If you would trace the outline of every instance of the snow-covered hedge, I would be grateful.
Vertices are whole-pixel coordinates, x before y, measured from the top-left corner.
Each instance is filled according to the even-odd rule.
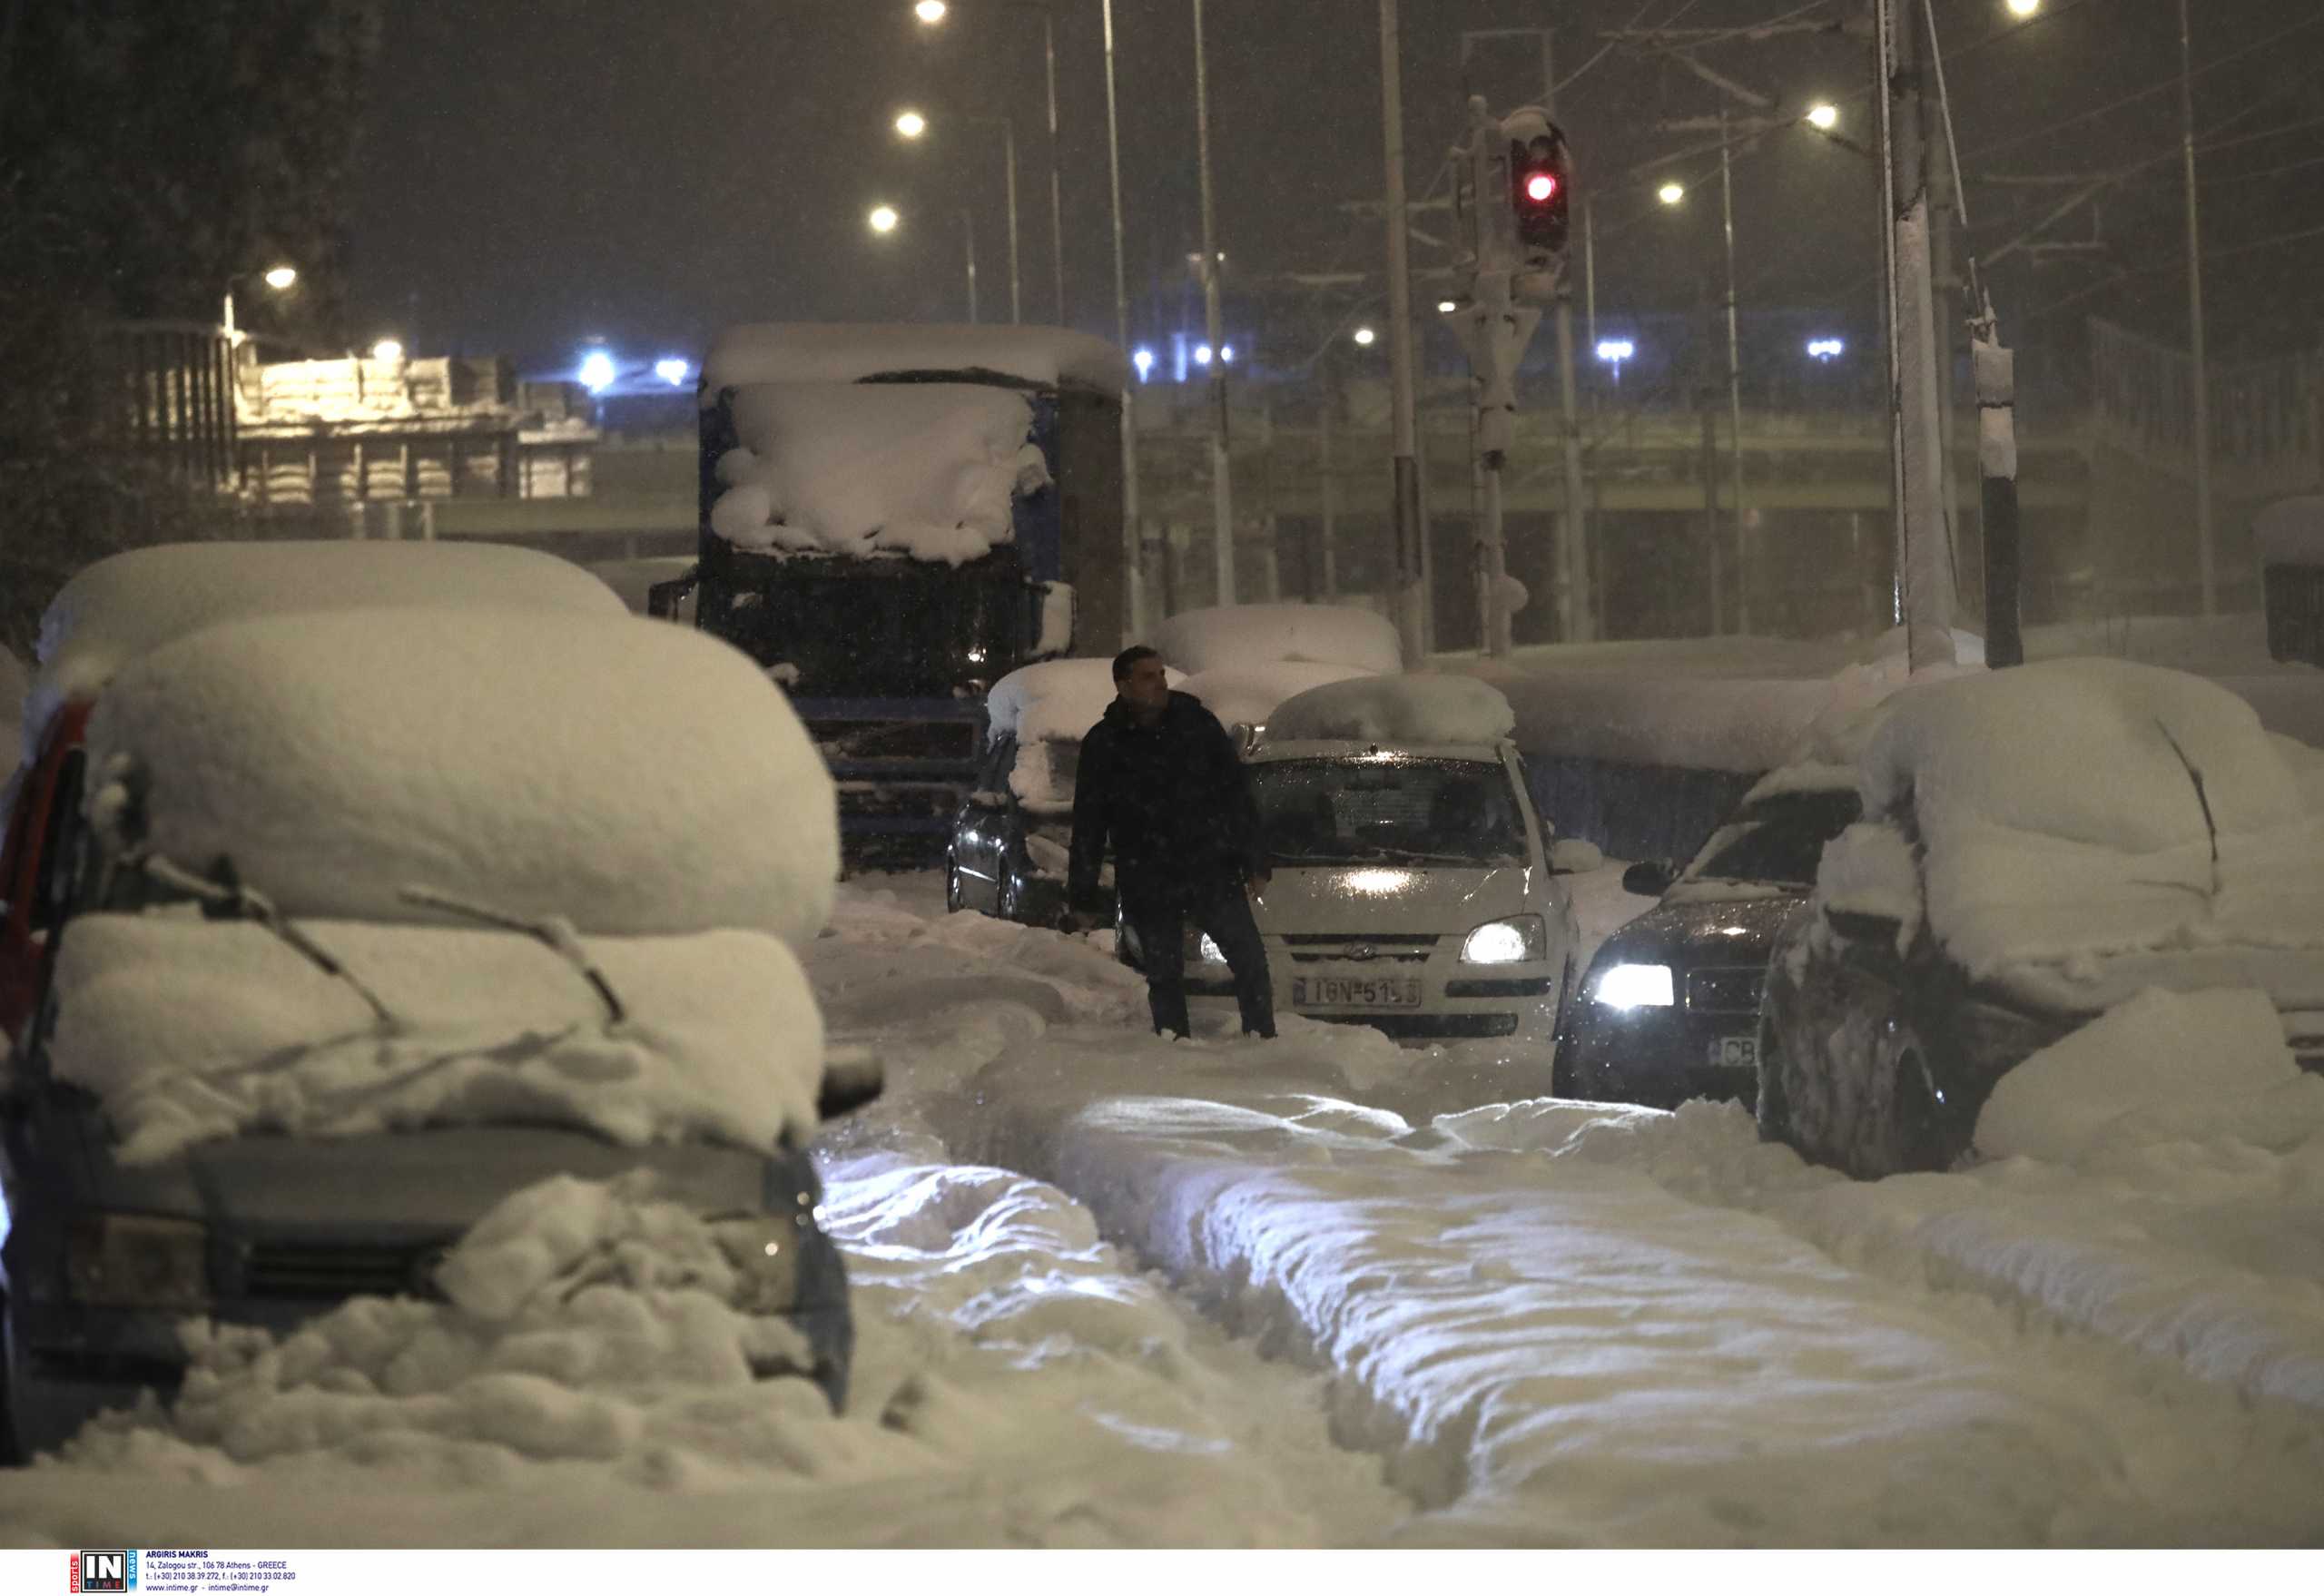
[[[1312,688],[1283,702],[1265,722],[1270,738],[1283,740],[1347,740],[1401,744],[1493,744],[1512,735],[1515,716],[1505,696],[1491,685],[1470,675],[1424,675],[1355,677]]]
[[[407,882],[458,893],[526,917],[563,915],[584,931],[626,936],[745,927],[801,945],[825,923],[837,872],[836,795],[823,763],[781,692],[741,653],[690,629],[634,619],[600,584],[612,617],[420,609],[276,617],[212,628],[141,656],[121,671],[102,697],[90,731],[97,813],[194,871],[229,855],[243,881],[291,914],[395,922],[437,918],[398,896]]]

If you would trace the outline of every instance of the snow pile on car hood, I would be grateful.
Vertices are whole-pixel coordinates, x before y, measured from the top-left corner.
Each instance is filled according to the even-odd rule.
[[[436,610],[379,610],[265,619],[213,628],[142,656],[114,678],[92,719],[93,817],[121,838],[203,873],[227,857],[241,880],[291,915],[406,922],[437,918],[401,898],[407,883],[454,892],[527,919],[562,916],[585,931],[625,936],[751,927],[797,946],[818,933],[829,913],[838,862],[836,798],[826,767],[781,692],[741,653],[690,629],[628,617],[608,594],[611,619]]]
[[[1305,691],[1281,703],[1265,723],[1271,738],[1296,741],[1340,740],[1411,744],[1493,744],[1512,735],[1515,714],[1500,691],[1476,677],[1446,674],[1354,677]]]
[[[2181,673],[2122,661],[2085,659],[2036,665],[1916,687],[1898,696],[1864,754],[1860,785],[1867,817],[1909,817],[1918,827],[1930,928],[1974,978],[2014,965],[2056,963],[2094,976],[2094,960],[2130,951],[2246,950],[2299,952],[2315,974],[2299,984],[2324,989],[2324,816],[2309,807],[2293,772],[2249,705],[2220,686]]]
[[[1009,389],[962,384],[768,383],[743,388],[734,402],[738,445],[716,461],[717,478],[725,488],[710,509],[713,530],[740,548],[862,555],[888,550],[957,566],[1013,538],[1014,499],[1050,481],[1040,451],[1029,439],[1033,414],[1025,395]]]
[[[37,646],[40,672],[27,700],[25,733],[36,736],[51,714],[70,696],[94,691],[134,657],[204,626],[269,615],[416,606],[605,616],[622,614],[622,601],[605,583],[573,563],[539,551],[492,545],[380,541],[286,541],[164,544],[112,556],[84,569],[63,587],[43,615]]]
[[[707,406],[722,389],[764,383],[855,383],[870,378],[911,373],[987,373],[1032,386],[1050,389],[1068,382],[1117,392],[1128,385],[1129,370],[1121,350],[1094,336],[1058,328],[979,325],[756,323],[733,327],[721,333],[704,363],[702,397]]]
[[[1197,699],[1225,725],[1245,724],[1265,725],[1280,704],[1319,686],[1357,677],[1369,677],[1373,674],[1358,666],[1312,662],[1280,660],[1273,662],[1217,667],[1185,677],[1178,689]]]
[[[991,737],[1015,736],[1022,745],[1048,739],[1078,740],[1097,724],[1118,695],[1108,660],[1063,659],[1037,663],[1013,671],[993,685],[986,700]],[[1180,687],[1185,679],[1182,673],[1166,666],[1165,676],[1170,687]]]
[[[1393,674],[1403,668],[1400,642],[1393,622],[1374,611],[1350,606],[1300,604],[1269,604],[1217,607],[1185,612],[1169,617],[1155,631],[1154,645],[1168,663],[1193,675],[1282,661],[1333,665],[1370,673]]]
[[[200,1140],[266,1130],[310,1138],[441,1124],[545,1120],[581,1126],[627,1146],[711,1137],[761,1149],[812,1136],[824,1061],[820,1012],[795,955],[763,932],[717,930],[690,936],[581,938],[580,946],[625,1010],[616,1022],[578,969],[529,936],[495,931],[304,921],[297,928],[379,1000],[389,1018],[382,1022],[352,984],[332,977],[259,924],[164,913],[81,915],[63,938],[54,978],[58,1014],[51,1057],[56,1078],[91,1089],[103,1103],[127,1162],[153,1161]]]

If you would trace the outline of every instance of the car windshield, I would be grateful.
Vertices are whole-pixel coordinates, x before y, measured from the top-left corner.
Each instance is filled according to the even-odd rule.
[[[1858,818],[1861,803],[1856,792],[1845,790],[1791,793],[1763,801],[1713,835],[1688,872],[1686,879],[1733,881],[1807,887],[1814,882],[1824,845]]]
[[[1279,862],[1329,863],[1393,860],[1456,863],[1487,863],[1523,858],[1526,850],[1522,818],[1509,773],[1500,764],[1477,761],[1376,756],[1368,758],[1275,760],[1250,768],[1270,852]]]

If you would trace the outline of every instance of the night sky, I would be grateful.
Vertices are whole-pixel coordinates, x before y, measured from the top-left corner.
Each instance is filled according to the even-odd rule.
[[[354,214],[356,339],[396,331],[429,351],[511,352],[528,371],[555,369],[592,335],[632,354],[697,351],[718,327],[741,320],[959,320],[962,314],[960,207],[976,205],[985,319],[1007,313],[1000,135],[946,113],[1017,119],[1027,320],[1051,318],[1047,149],[1039,16],[996,0],[959,0],[942,29],[922,29],[899,0],[391,0]],[[1236,282],[1290,272],[1381,270],[1382,227],[1337,208],[1380,192],[1377,6],[1373,0],[1208,0],[1219,241]],[[2178,135],[2175,0],[2047,0],[2043,19],[2020,28],[1999,0],[1938,0],[1976,237],[1991,250],[2056,191],[1989,187],[1992,175],[2092,171],[2173,153]],[[2198,126],[2220,141],[2271,133],[2204,156],[2217,348],[2314,341],[2324,240],[2271,241],[2324,219],[2324,9],[2310,0],[2195,0]],[[1718,92],[1678,67],[1613,51],[1567,85],[1558,108],[1598,202],[1601,304],[1610,310],[1693,308],[1718,270],[1716,155],[1669,161],[1702,137],[1656,133],[1657,120],[1716,114]],[[1741,293],[1747,307],[1868,308],[1878,256],[1869,163],[1795,129],[1767,135],[1736,160]],[[1556,25],[1561,77],[1599,54],[1602,31],[1632,23],[1694,27],[1860,15],[1860,5],[1766,0],[1403,0],[1409,182],[1423,193],[1463,127],[1459,31]],[[1190,0],[1116,0],[1132,302],[1158,284],[1178,303],[1198,228]],[[2107,201],[2101,255],[2002,273],[2003,315],[2037,322],[2100,309],[2172,333],[2183,320],[2179,166],[2166,158]],[[1057,0],[1069,320],[1109,334],[1113,320],[1098,0]],[[1836,36],[1720,43],[1701,58],[1797,111],[1826,94],[1844,106],[1844,132],[1871,137],[1865,45]],[[1537,47],[1519,40],[1484,45],[1472,84],[1504,109],[1538,94]],[[908,103],[938,123],[919,146],[894,138],[889,120]],[[1684,212],[1664,212],[1650,193],[1667,169],[1696,185]],[[883,199],[906,215],[896,235],[875,241],[863,217]],[[2089,236],[2086,211],[2056,235]],[[1449,216],[1420,222],[1449,238]],[[1417,267],[1445,258],[1416,245]]]

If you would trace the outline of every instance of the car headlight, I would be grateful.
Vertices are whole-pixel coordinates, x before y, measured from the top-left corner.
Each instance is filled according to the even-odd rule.
[[[1494,964],[1538,961],[1547,959],[1547,930],[1542,915],[1522,915],[1483,924],[1470,931],[1460,956],[1462,963]]]
[[[1674,982],[1670,967],[1659,964],[1622,963],[1612,966],[1598,978],[1592,991],[1593,1000],[1603,1006],[1623,1010],[1645,1007],[1669,1008],[1674,1004]]]
[[[1185,935],[1185,960],[1189,964],[1207,964],[1224,967],[1226,963],[1222,951],[1212,937],[1189,927]]]
[[[89,1305],[199,1310],[209,1306],[208,1236],[205,1227],[197,1221],[137,1214],[97,1213],[74,1220],[68,1234],[65,1258],[65,1285],[74,1299]]]

